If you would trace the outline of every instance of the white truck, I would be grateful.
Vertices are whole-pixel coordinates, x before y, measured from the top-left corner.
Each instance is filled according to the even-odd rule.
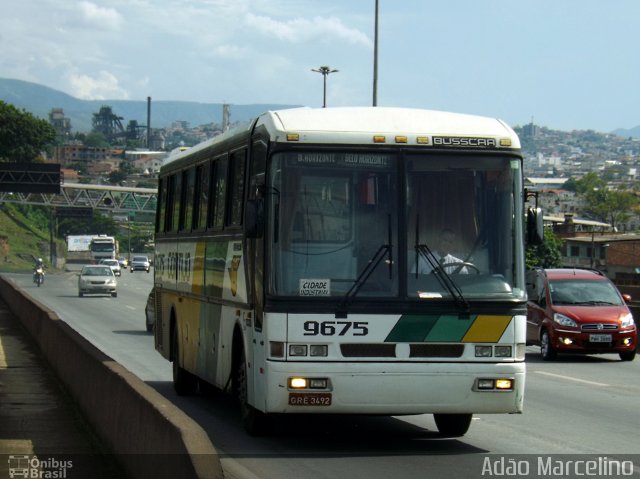
[[[67,251],[66,264],[88,264],[92,262],[90,248],[91,242],[95,235],[70,235],[66,237],[67,243]]]
[[[90,251],[92,262],[97,264],[103,259],[118,259],[118,242],[113,236],[101,235],[94,235],[91,240],[90,245]]]

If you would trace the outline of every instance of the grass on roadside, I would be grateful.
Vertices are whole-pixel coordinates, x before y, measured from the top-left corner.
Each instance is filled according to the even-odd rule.
[[[26,214],[14,204],[5,203],[0,205],[0,272],[29,272],[33,269],[34,258],[42,257],[47,267],[52,268],[49,263],[50,251],[49,225],[47,216],[35,208],[27,210]]]

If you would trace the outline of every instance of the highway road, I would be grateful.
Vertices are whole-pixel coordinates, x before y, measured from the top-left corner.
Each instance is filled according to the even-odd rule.
[[[431,415],[399,417],[285,417],[272,436],[259,438],[247,436],[242,429],[234,404],[221,394],[212,393],[189,397],[178,397],[172,390],[170,365],[153,349],[153,336],[144,329],[144,307],[153,283],[153,274],[124,272],[119,280],[119,297],[77,297],[77,277],[72,273],[49,274],[43,287],[36,288],[29,275],[8,275],[32,296],[48,307],[95,345],[160,392],[202,425],[219,451],[224,452],[223,465],[227,477],[264,478],[390,478],[399,479],[510,476],[500,465],[517,465],[531,477],[580,477],[580,468],[566,461],[582,459],[599,462],[600,472],[612,461],[633,461],[632,477],[640,477],[640,360],[622,363],[616,355],[562,357],[555,362],[542,362],[537,346],[527,348],[528,369],[524,415],[476,415],[467,436],[456,439],[440,439]],[[631,477],[595,475],[591,477]]]

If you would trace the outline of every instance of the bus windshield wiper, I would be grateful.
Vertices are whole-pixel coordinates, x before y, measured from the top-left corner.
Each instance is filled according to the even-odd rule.
[[[388,244],[382,244],[367,263],[365,267],[360,273],[352,286],[347,292],[336,310],[335,317],[338,319],[343,319],[347,317],[348,311],[348,307],[359,291],[386,255],[389,268],[389,279],[392,279],[393,266],[392,249],[392,243],[391,220],[389,214],[388,221]]]
[[[419,215],[416,216],[416,237],[415,252],[416,250],[415,273],[417,279],[419,272],[419,257],[424,258],[426,262],[430,265],[434,274],[443,288],[447,290],[456,303],[460,307],[462,311],[468,313],[470,309],[469,305],[461,291],[457,285],[450,276],[440,264],[437,258],[429,247],[424,243],[420,243],[419,233],[420,234],[419,224],[420,222]]]
[[[447,273],[429,247],[425,244],[415,244],[416,255],[425,259],[432,269],[432,273],[436,276],[442,287],[446,289],[463,311],[468,312],[470,308],[469,305],[461,291],[455,282],[448,273]],[[418,275],[418,261],[416,261],[416,278]]]

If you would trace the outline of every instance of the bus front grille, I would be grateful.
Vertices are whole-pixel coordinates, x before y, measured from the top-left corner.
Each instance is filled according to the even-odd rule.
[[[387,343],[367,344],[369,343],[355,343],[351,344],[341,344],[340,346],[343,357],[351,357],[370,358],[383,357],[396,358],[395,350],[396,348],[395,344]]]
[[[453,358],[458,358],[462,356],[464,351],[464,344],[427,344],[424,343],[420,344],[410,344],[410,357],[430,357]]]
[[[341,352],[343,357],[356,358],[396,358],[396,343],[347,343],[340,345]],[[419,343],[417,344],[410,344],[409,358],[457,358],[462,357],[464,350],[464,345],[460,344],[433,344]]]

